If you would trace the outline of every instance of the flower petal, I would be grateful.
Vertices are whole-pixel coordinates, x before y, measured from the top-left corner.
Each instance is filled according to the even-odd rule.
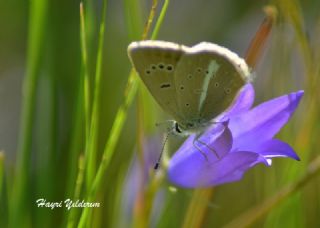
[[[232,138],[232,134],[228,126],[228,122],[224,122],[222,123],[218,123],[214,124],[211,128],[204,132],[199,139],[202,142],[206,144],[207,145],[203,145],[199,148],[201,149],[205,150],[207,146],[208,147],[215,149],[219,159],[220,158],[221,158],[231,150],[232,146],[233,139]]]
[[[236,116],[230,119],[229,127],[231,130],[234,140],[233,149],[245,150],[246,146],[250,144],[254,143],[258,145],[272,138],[283,126],[289,119],[295,110],[304,92],[299,90],[298,92],[285,95],[263,103],[260,105],[249,111]]]
[[[231,108],[229,109],[228,114],[229,117],[235,114],[238,114],[242,112],[247,111],[252,107],[254,101],[255,93],[254,89],[251,83],[248,83],[242,88],[235,102]]]
[[[174,155],[171,160],[169,164],[174,164],[176,160],[180,160],[189,159],[189,157],[195,156],[202,161],[203,160],[207,160],[211,162],[216,162],[227,154],[230,150],[232,146],[232,136],[230,130],[227,125],[227,123],[222,124],[216,124],[205,132],[196,140],[196,135],[192,135],[188,138]]]
[[[288,157],[299,161],[300,159],[296,153],[294,151],[291,146],[286,143],[281,141],[277,139],[272,139],[258,146],[260,147],[253,150],[266,158],[283,157]]]
[[[267,164],[267,161],[263,157],[256,153],[252,152],[242,151],[234,153],[230,153],[220,160],[216,162],[209,162],[201,158],[199,154],[194,154],[186,159],[182,160],[177,160],[173,163],[170,163],[168,171],[169,180],[179,186],[188,188],[203,187],[214,186],[226,183],[235,181],[240,180],[245,172],[252,167],[261,162]]]

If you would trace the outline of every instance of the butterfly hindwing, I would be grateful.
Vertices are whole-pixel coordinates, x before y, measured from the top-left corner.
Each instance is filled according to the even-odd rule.
[[[206,123],[216,117],[230,107],[240,89],[246,82],[242,75],[240,75],[239,70],[230,60],[231,59],[221,54],[220,46],[212,45],[206,45],[206,43],[202,43],[187,50],[179,62],[175,74],[175,82],[177,93],[177,101],[179,109],[184,116],[183,118],[194,123]],[[224,50],[224,52],[229,53]]]

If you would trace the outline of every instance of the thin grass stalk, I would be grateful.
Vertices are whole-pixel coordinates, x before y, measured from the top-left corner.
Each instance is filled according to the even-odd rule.
[[[81,151],[87,144],[89,136],[90,107],[89,82],[89,75],[87,65],[87,57],[86,34],[85,21],[84,8],[83,1],[80,4],[80,42],[82,62],[81,63],[81,74],[79,86],[77,94],[77,100],[74,114],[71,141],[69,161],[69,170],[67,180],[67,184],[66,197],[71,198],[75,200],[79,199],[81,193],[77,194],[77,189],[82,189],[82,187],[77,183],[77,179],[82,171],[77,168],[75,161],[80,159],[79,154]],[[75,210],[65,212],[66,219],[65,223],[69,224],[70,219],[75,217],[69,214]],[[84,131],[85,139],[83,144],[82,135],[83,129]],[[83,157],[83,167],[85,162]],[[84,123],[84,129],[81,127]]]
[[[0,151],[0,200],[1,202],[1,197],[3,192],[3,188],[4,176],[4,172],[5,174],[4,169],[5,171],[4,166],[4,162],[5,156],[3,151]]]
[[[93,201],[96,197],[99,188],[100,188],[106,170],[108,166],[121,132],[127,115],[127,111],[131,104],[136,94],[138,83],[136,79],[136,74],[133,68],[129,76],[127,85],[125,91],[125,101],[120,107],[117,113],[116,118],[112,127],[110,135],[106,143],[101,162],[91,188],[91,191],[88,193],[87,200],[89,202]],[[146,26],[143,33],[142,38],[145,39],[150,29],[154,16],[157,3],[157,0],[154,0],[153,3]],[[79,223],[79,227],[83,227],[86,225],[87,219],[90,213],[89,208],[84,208],[81,215]]]
[[[105,27],[107,4],[107,0],[104,0],[103,2],[101,19],[100,23],[99,34],[99,40],[97,58],[96,66],[94,92],[92,112],[90,124],[90,129],[88,143],[86,147],[86,185],[88,191],[90,189],[96,173],[96,169],[97,151],[98,140],[100,113],[101,88],[102,84],[101,85],[102,71],[103,51],[104,43]],[[88,89],[85,84],[85,89]]]
[[[8,225],[7,215],[8,207],[8,202],[7,204],[8,199],[7,192],[7,188],[5,188],[5,166],[4,162],[5,160],[5,156],[4,151],[0,150],[0,206],[1,204],[0,210],[1,208],[0,217],[0,227],[7,227]]]
[[[144,186],[145,188],[143,181],[144,169],[145,165],[144,152],[145,152],[143,147],[144,141],[144,114],[143,99],[142,95],[141,86],[138,88],[137,109],[137,150],[139,166],[140,170],[139,169],[139,174],[143,178],[140,178],[141,182],[143,182],[139,184],[139,188],[137,200],[134,204],[139,206],[135,207],[134,214],[135,221],[134,224],[140,224],[135,226],[136,227],[147,227],[145,215],[145,207]]]
[[[30,184],[30,169],[33,132],[33,125],[35,114],[36,92],[40,68],[42,47],[44,40],[44,35],[47,19],[48,1],[44,0],[33,0],[30,5],[29,13],[30,17],[28,28],[27,61],[27,65],[26,63],[27,70],[23,86],[23,101],[20,131],[18,146],[15,179],[14,181],[13,192],[11,196],[10,204],[9,227],[20,227],[24,224],[24,227],[31,226],[30,215],[31,211],[30,209],[31,203],[27,203],[28,199]]]
[[[142,23],[142,13],[140,9],[140,1],[138,0],[125,0],[124,3],[125,19],[127,27],[126,27],[128,34],[129,41],[130,40],[134,40],[139,39],[141,33]]]
[[[158,34],[160,30],[160,28],[163,22],[164,18],[166,14],[169,3],[169,0],[165,0],[161,11],[158,19],[156,24],[155,25],[153,32],[151,36],[151,40],[155,40],[158,36]]]
[[[83,155],[81,155],[79,156],[78,167],[78,173],[77,177],[75,190],[73,199],[79,199],[81,194],[81,191],[83,183],[85,170],[85,160]],[[67,226],[69,228],[75,227],[76,226],[77,218],[78,213],[79,215],[79,210],[78,210],[75,208],[73,208],[70,212],[68,217]]]
[[[87,45],[85,21],[85,14],[84,9],[83,2],[80,2],[80,34],[81,40],[80,38],[81,48],[82,65],[83,69],[83,91],[84,95],[83,98],[84,108],[84,112],[85,118],[84,116],[85,128],[85,138],[88,139],[89,137],[90,117],[90,83],[88,70],[87,51]]]

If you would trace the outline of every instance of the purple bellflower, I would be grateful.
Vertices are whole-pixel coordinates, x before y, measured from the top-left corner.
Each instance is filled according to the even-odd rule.
[[[272,137],[286,124],[297,107],[304,92],[300,91],[282,96],[263,103],[251,109],[254,99],[254,90],[252,84],[247,84],[242,90],[233,106],[229,111],[217,118],[217,123],[211,126],[203,133],[199,139],[202,143],[194,141],[195,135],[190,136],[173,156],[170,161],[168,169],[169,180],[173,183],[179,186],[188,188],[207,187],[219,185],[240,180],[245,172],[259,163],[271,166],[271,159],[275,157],[286,157],[299,160],[299,158],[292,148],[286,143]],[[194,142],[198,147],[193,146]],[[201,152],[197,148],[201,148]]]

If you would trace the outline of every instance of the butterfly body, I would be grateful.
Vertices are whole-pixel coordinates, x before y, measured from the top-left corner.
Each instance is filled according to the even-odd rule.
[[[174,118],[176,122],[174,128],[177,132],[185,135],[202,132],[216,117],[230,108],[242,87],[250,80],[250,72],[248,67],[244,60],[229,50],[215,44],[204,42],[191,47],[163,41],[141,41],[131,43],[128,48],[129,57],[141,79],[162,109]]]

